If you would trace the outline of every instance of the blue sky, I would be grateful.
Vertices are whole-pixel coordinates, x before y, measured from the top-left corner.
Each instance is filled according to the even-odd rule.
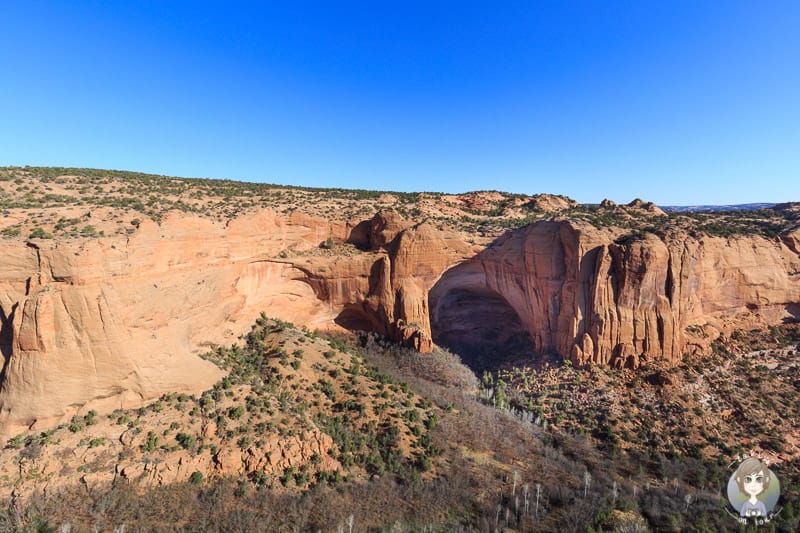
[[[586,203],[607,197],[620,202],[639,197],[665,205],[800,200],[800,1],[656,1],[388,2],[279,2],[53,1],[0,2],[0,165],[49,165],[123,169],[182,176],[215,177],[311,186],[459,192],[489,188],[522,193],[557,192]]]

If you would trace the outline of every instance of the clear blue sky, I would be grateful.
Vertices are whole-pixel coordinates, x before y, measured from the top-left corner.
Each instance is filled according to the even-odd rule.
[[[215,177],[311,186],[460,192],[479,189],[566,194],[582,202],[628,201],[637,196],[665,205],[800,200],[800,1],[621,1],[419,2],[409,1],[317,2],[45,1],[0,1],[0,165],[50,165],[124,169],[182,176]]]

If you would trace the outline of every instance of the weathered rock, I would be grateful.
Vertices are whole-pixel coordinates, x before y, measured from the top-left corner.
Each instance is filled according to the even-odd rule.
[[[564,196],[549,194],[540,194],[535,196],[526,204],[528,208],[536,211],[549,212],[555,212],[564,210],[579,205],[576,201]]]
[[[330,323],[337,313],[317,300],[305,270],[276,257],[285,249],[312,250],[332,234],[344,239],[345,227],[299,215],[281,219],[269,211],[261,211],[232,221],[226,226],[193,216],[173,215],[159,225],[145,220],[131,237],[26,242],[0,239],[0,255],[5,259],[0,267],[0,345],[5,361],[0,397],[0,436],[8,437],[30,427],[45,427],[67,420],[77,412],[93,409],[104,411],[141,405],[167,392],[197,393],[208,388],[222,376],[220,369],[196,356],[216,344],[229,344],[246,331],[261,312],[286,315],[313,328]]]
[[[800,254],[800,226],[795,228],[782,234],[781,237],[785,244],[793,251],[797,254]]]
[[[602,208],[608,208],[608,209],[612,208],[617,207],[617,203],[609,199],[603,199],[600,204],[601,209]]]
[[[479,311],[481,302],[495,301],[498,316],[508,309],[513,311],[538,352],[555,351],[579,364],[596,363],[622,367],[637,367],[645,358],[663,358],[676,363],[688,350],[706,354],[715,335],[702,338],[686,333],[689,326],[702,325],[707,333],[762,326],[796,316],[800,292],[800,257],[782,241],[753,236],[692,238],[684,233],[664,241],[652,233],[624,244],[615,243],[616,234],[578,222],[541,222],[505,236],[482,253],[445,273],[431,293],[431,321],[436,329],[449,328],[438,316],[449,309],[455,293],[463,310],[460,319],[468,322],[473,315],[483,322],[461,325],[462,330],[487,331],[487,316]],[[472,299],[464,296],[464,292],[477,295]]]
[[[132,446],[136,435],[135,431],[129,429],[123,432],[119,437],[120,443],[127,447]]]
[[[634,199],[634,200],[627,204],[627,207],[639,211],[645,212],[654,215],[660,216],[666,214],[665,212],[652,202],[646,202],[638,198]]]
[[[433,338],[473,345],[491,338],[500,345],[526,340],[537,352],[554,351],[580,365],[591,363],[634,368],[650,357],[678,361],[684,353],[707,353],[715,337],[736,328],[760,327],[800,316],[800,265],[797,229],[773,240],[753,236],[695,238],[678,232],[664,239],[651,234],[618,243],[620,232],[576,222],[545,221],[509,232],[480,253],[454,235],[424,223],[413,225],[395,213],[383,212],[357,224],[332,223],[303,215],[277,216],[269,210],[247,214],[224,225],[188,215],[169,216],[160,225],[145,220],[130,237],[26,242],[0,239],[0,347],[5,363],[0,391],[0,437],[8,437],[30,427],[39,428],[65,421],[77,412],[139,406],[167,392],[202,392],[221,377],[221,370],[196,356],[214,345],[232,343],[262,313],[310,327],[372,330],[425,353],[433,348]],[[330,236],[337,242],[356,239],[371,250],[347,255],[318,248]]]
[[[399,233],[411,225],[397,211],[385,210],[377,213],[371,220],[369,226],[368,241],[371,249],[376,250],[386,246],[393,241]]]

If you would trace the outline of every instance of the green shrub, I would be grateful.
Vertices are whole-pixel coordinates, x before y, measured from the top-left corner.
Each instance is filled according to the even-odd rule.
[[[244,414],[245,410],[243,406],[239,405],[239,406],[228,408],[228,417],[234,420],[238,420]]]
[[[181,432],[176,435],[176,439],[182,448],[189,450],[193,450],[196,445],[196,437],[193,435]]]
[[[6,447],[13,449],[19,449],[23,447],[25,443],[25,436],[21,434],[14,437],[7,442]]]
[[[84,418],[76,415],[72,418],[71,422],[68,427],[69,431],[75,433],[85,428],[85,422]]]
[[[158,448],[159,438],[153,431],[149,431],[147,437],[146,443],[144,445],[144,451],[151,452]]]
[[[29,237],[30,238],[52,239],[53,235],[44,231],[41,227],[36,227],[31,230]]]

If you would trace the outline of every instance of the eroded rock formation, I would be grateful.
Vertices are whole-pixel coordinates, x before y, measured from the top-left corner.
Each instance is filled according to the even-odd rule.
[[[0,241],[0,309],[4,363],[0,393],[0,433],[7,436],[28,428],[45,427],[68,419],[79,410],[123,408],[138,405],[169,391],[200,392],[217,381],[223,372],[197,356],[214,344],[229,344],[246,331],[262,310],[278,309],[311,326],[331,321],[336,312],[318,302],[303,270],[275,257],[291,245],[300,250],[314,249],[331,234],[344,234],[347,229],[297,215],[284,221],[267,211],[232,221],[228,227],[192,216],[172,216],[159,225],[146,220],[129,239],[119,238],[67,240]]]
[[[261,312],[314,328],[344,327],[373,330],[427,352],[431,347],[427,324],[427,292],[441,272],[468,255],[469,246],[424,224],[413,225],[392,213],[379,213],[366,225],[365,242],[370,251],[348,255],[319,248],[330,239],[340,243],[358,234],[357,226],[299,215],[283,218],[264,210],[221,225],[199,217],[175,215],[158,224],[146,220],[130,238],[65,240],[0,240],[0,254],[4,259],[0,274],[0,345],[4,361],[0,394],[0,435],[9,436],[29,428],[49,427],[90,409],[103,411],[140,405],[167,392],[202,392],[222,377],[221,370],[197,356],[214,345],[229,344],[248,329]]]
[[[507,235],[486,250],[444,274],[431,293],[431,321],[435,335],[443,330],[452,337],[450,320],[453,294],[461,298],[460,329],[486,334],[491,315],[481,311],[482,301],[492,302],[499,316],[494,328],[511,334],[520,328],[507,315],[512,309],[537,352],[551,351],[572,359],[575,364],[595,363],[636,368],[643,358],[662,357],[674,362],[687,353],[708,353],[711,342],[722,332],[739,328],[760,327],[796,317],[800,292],[800,258],[791,247],[792,237],[770,240],[755,236],[694,238],[682,232],[662,239],[652,233],[621,243],[615,231],[572,222],[541,222]],[[480,342],[478,338],[465,337],[471,342]],[[475,295],[465,300],[463,292]],[[511,331],[502,326],[503,322],[511,325]]]
[[[27,428],[48,426],[91,408],[102,410],[138,405],[169,391],[200,392],[221,377],[219,369],[196,356],[213,345],[232,343],[261,312],[313,328],[341,327],[374,331],[422,351],[431,351],[434,339],[452,347],[488,342],[498,348],[525,344],[535,351],[553,351],[580,364],[593,363],[636,367],[643,358],[663,357],[675,362],[685,353],[707,353],[712,340],[724,330],[775,323],[797,313],[800,296],[799,230],[771,241],[761,237],[695,238],[680,232],[663,238],[650,234],[623,243],[619,230],[597,229],[587,223],[547,221],[509,232],[483,250],[424,222],[415,224],[392,212],[379,212],[372,220],[337,223],[297,214],[286,218],[261,210],[223,225],[193,216],[172,216],[159,225],[146,220],[131,237],[53,241],[0,240],[0,348],[5,361],[0,389],[0,434],[8,436]],[[346,241],[358,247],[342,253]],[[319,248],[333,240],[336,250]]]

